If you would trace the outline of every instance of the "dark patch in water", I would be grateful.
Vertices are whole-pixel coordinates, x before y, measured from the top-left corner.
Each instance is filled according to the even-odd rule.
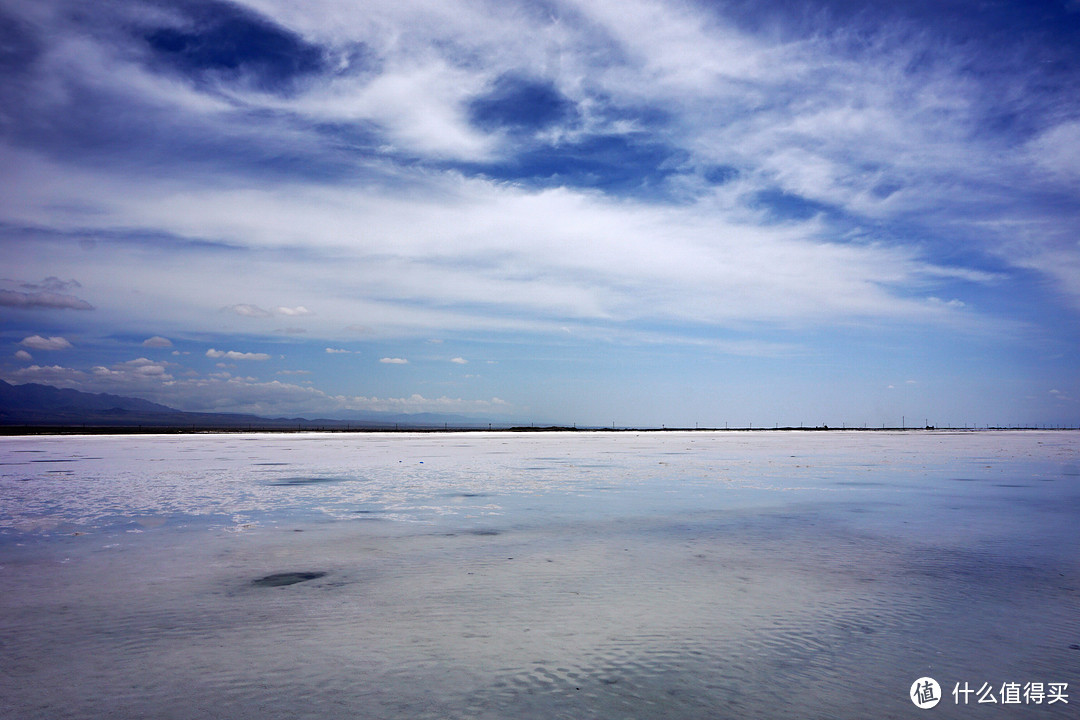
[[[979,482],[980,480],[976,478],[952,478],[953,481],[962,482]]]
[[[38,459],[36,460],[32,460],[29,462],[36,463],[61,463],[76,462],[78,459]]]
[[[1017,488],[1030,487],[1030,485],[1022,484],[1016,484],[1000,483],[995,485],[996,487]]]
[[[384,521],[387,519],[382,515],[388,511],[385,510],[371,509],[352,510],[352,514],[360,517],[355,518],[359,520],[378,521]]]
[[[459,492],[452,495],[456,497],[468,498],[472,498],[485,497],[489,496],[489,493],[484,493],[480,492],[476,493],[468,492]]]
[[[253,580],[251,584],[257,587],[277,587],[291,585],[320,578],[328,573],[321,571],[307,572],[289,572],[272,574]]]
[[[496,536],[501,534],[499,531],[490,529],[478,529],[470,531],[470,534],[478,536]]]
[[[281,462],[263,462],[261,463],[255,463],[254,466],[283,466],[290,465],[293,463]]]
[[[268,483],[270,486],[298,486],[330,483],[339,482],[341,478],[309,477],[291,477]]]

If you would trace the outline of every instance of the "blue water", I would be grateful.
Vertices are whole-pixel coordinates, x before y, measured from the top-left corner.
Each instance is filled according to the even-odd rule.
[[[1080,691],[1080,434],[1073,432],[725,433],[508,433],[235,435],[0,438],[0,718],[144,717],[193,718],[646,718],[1072,717],[1079,701],[1001,703],[1005,683],[1067,684],[1064,692]],[[926,675],[940,682],[943,698],[933,710],[919,710],[907,696],[912,682]],[[962,684],[991,687],[998,704],[957,704],[951,691]]]

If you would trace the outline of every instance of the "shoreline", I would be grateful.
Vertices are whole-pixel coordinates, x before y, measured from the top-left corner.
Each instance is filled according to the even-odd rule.
[[[299,423],[294,427],[284,427],[279,424],[261,426],[257,424],[220,426],[208,425],[175,426],[165,425],[0,425],[0,436],[109,435],[192,435],[257,433],[262,434],[335,433],[360,434],[383,433],[545,433],[552,432],[573,433],[682,432],[735,433],[758,432],[879,432],[962,432],[1077,431],[1077,427],[1004,426],[960,427],[931,426],[921,427],[833,427],[827,426],[721,427],[653,427],[643,426],[609,427],[590,426],[584,427],[550,425],[497,427],[493,425],[451,426],[402,425],[374,426],[328,425],[312,423]]]

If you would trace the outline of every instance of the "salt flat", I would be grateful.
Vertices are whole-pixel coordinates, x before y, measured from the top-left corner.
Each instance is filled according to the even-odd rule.
[[[907,696],[916,677],[936,677],[945,695],[933,714],[966,718],[977,712],[1064,718],[1079,701],[964,706],[954,687],[1035,683],[1080,685],[1080,554],[1075,529],[1080,518],[1080,433],[1050,432],[765,432],[330,434],[2,438],[0,451],[0,716],[27,718],[143,717],[492,718],[908,717],[920,712]]]

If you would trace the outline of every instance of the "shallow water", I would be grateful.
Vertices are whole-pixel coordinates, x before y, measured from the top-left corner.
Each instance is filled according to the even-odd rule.
[[[1080,702],[1000,704],[1002,683],[1066,683],[1080,693],[1080,435],[1074,432],[693,433],[250,435],[0,438],[0,717],[27,718],[747,718],[980,717],[1067,717]],[[937,678],[944,697],[934,710],[920,711],[908,697],[911,683],[922,675]],[[957,704],[952,689],[991,685],[999,704]]]

